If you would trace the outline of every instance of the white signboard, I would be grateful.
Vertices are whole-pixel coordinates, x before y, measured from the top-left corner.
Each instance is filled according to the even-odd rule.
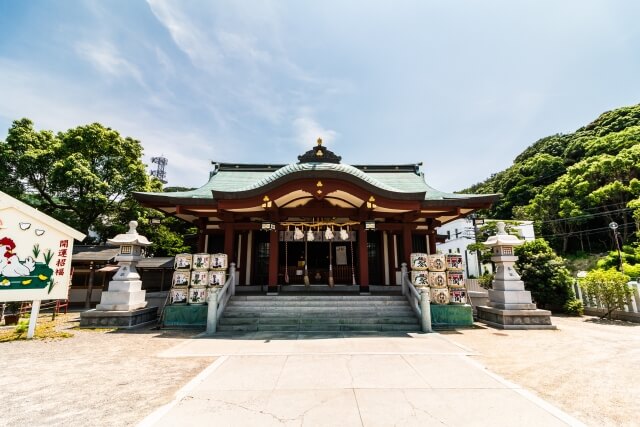
[[[0,302],[67,299],[70,282],[71,260],[74,239],[83,240],[85,235],[13,198],[0,191]]]
[[[336,253],[336,265],[347,265],[347,255],[346,246],[337,246],[335,247]]]

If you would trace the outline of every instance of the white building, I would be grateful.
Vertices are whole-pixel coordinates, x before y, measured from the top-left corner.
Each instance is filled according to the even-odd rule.
[[[463,218],[448,223],[438,228],[437,233],[441,235],[447,236],[446,242],[436,244],[437,251],[444,254],[449,253],[462,253],[465,264],[465,273],[467,278],[470,276],[479,277],[485,270],[491,272],[492,268],[491,264],[485,264],[479,270],[478,259],[475,251],[468,251],[467,246],[476,242],[473,224],[471,218]],[[520,238],[526,241],[535,240],[535,235],[533,225],[533,221],[520,221],[519,225],[513,225],[509,228],[518,230]],[[485,220],[485,222],[494,222],[500,220]]]

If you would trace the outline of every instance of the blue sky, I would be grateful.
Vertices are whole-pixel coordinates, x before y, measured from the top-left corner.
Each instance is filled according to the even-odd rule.
[[[30,117],[38,128],[58,131],[96,121],[142,141],[146,157],[166,155],[169,185],[200,186],[207,180],[211,161],[253,163],[291,163],[319,137],[347,163],[422,163],[428,182],[440,190],[460,190],[508,166],[516,155],[540,137],[575,130],[607,110],[640,102],[640,2],[607,0],[459,1],[163,1],[159,0],[59,1],[34,1],[0,0],[0,139],[15,118]]]

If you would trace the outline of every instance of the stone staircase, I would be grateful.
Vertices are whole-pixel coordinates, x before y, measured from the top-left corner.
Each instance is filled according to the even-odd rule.
[[[282,332],[330,332],[347,331],[370,332],[420,332],[420,324],[404,296],[366,296],[354,295],[344,296],[324,295],[312,296],[308,295],[300,296],[287,295],[271,296],[236,296],[231,298],[218,324],[217,330],[221,332],[252,332],[259,331]]]

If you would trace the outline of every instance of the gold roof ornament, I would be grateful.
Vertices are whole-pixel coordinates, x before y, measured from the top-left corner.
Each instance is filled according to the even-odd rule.
[[[323,146],[323,141],[320,136],[317,140],[317,145],[310,150],[306,152],[302,155],[298,156],[299,163],[332,163],[339,164],[342,158]]]

